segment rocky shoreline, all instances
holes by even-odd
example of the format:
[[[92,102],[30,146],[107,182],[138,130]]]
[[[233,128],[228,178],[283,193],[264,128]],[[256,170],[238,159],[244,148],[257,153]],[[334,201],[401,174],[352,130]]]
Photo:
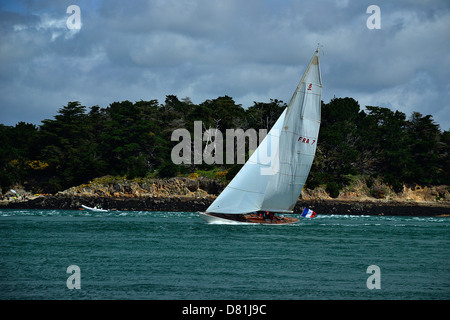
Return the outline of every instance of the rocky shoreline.
[[[0,208],[19,209],[50,209],[79,210],[82,204],[89,206],[101,206],[106,209],[122,211],[158,211],[181,212],[190,212],[205,211],[215,198],[215,196],[197,197],[184,196],[160,197],[119,198],[92,196],[78,196],[56,195],[54,196],[41,196],[23,201],[10,201],[6,203],[0,204]],[[300,213],[305,206],[321,214],[348,215],[378,215],[401,216],[450,216],[450,204],[425,202],[421,203],[413,202],[412,203],[393,201],[354,201],[332,200],[299,200],[294,209],[294,213]]]
[[[0,208],[23,209],[62,209],[79,210],[81,205],[96,206],[112,210],[127,211],[159,211],[190,212],[205,211],[223,189],[227,183],[216,179],[195,176],[191,177],[177,177],[166,179],[143,178],[128,180],[123,177],[104,176],[93,180],[88,183],[59,192],[55,195],[44,195],[34,196],[19,188],[13,194],[9,192],[5,200],[0,200]],[[364,182],[360,181],[341,191],[338,198],[331,198],[324,188],[304,189],[294,209],[294,213],[300,213],[306,206],[320,214],[353,215],[386,215],[409,216],[450,216],[450,190],[448,186],[405,186],[401,192],[395,194],[389,186],[375,183],[370,190]]]

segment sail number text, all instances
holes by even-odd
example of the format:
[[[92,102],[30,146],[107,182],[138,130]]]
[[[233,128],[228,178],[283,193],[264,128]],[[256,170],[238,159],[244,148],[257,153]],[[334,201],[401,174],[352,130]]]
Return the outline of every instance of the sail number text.
[[[300,142],[312,145],[316,142],[316,140],[311,138],[311,139],[307,137],[304,137],[300,136],[297,141]]]

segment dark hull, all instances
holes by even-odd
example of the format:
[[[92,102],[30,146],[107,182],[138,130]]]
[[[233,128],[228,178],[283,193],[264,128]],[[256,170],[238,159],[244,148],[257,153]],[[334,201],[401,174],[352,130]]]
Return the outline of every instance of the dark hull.
[[[242,224],[240,223],[261,224],[278,225],[295,223],[300,220],[296,218],[288,217],[273,215],[272,218],[266,218],[252,213],[250,214],[230,214],[208,213],[201,213],[202,218],[209,223],[217,223],[226,222],[235,223]]]

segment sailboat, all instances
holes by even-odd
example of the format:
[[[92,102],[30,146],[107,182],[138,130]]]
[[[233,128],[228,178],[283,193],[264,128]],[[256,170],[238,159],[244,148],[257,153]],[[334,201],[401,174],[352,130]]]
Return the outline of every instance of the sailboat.
[[[241,169],[205,212],[200,212],[200,217],[208,223],[229,224],[287,224],[299,222],[297,218],[282,215],[291,214],[302,190],[310,170],[315,155],[320,125],[322,81],[319,64],[319,48],[317,48],[306,69],[288,105],[266,136]]]

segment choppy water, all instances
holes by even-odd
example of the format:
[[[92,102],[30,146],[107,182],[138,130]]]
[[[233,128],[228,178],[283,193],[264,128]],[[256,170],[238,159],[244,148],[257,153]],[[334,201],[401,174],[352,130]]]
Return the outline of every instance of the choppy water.
[[[255,225],[208,225],[200,219],[198,213],[152,212],[132,212],[90,213],[83,211],[59,210],[0,210],[0,299],[166,299],[170,300],[275,299],[450,299],[450,218],[320,215],[312,219],[302,219],[298,224],[279,226]],[[72,275],[66,271],[71,264],[80,268],[80,289],[68,290],[67,279]],[[367,273],[367,268],[372,265],[379,266],[379,289],[368,290],[367,280],[372,274]]]

